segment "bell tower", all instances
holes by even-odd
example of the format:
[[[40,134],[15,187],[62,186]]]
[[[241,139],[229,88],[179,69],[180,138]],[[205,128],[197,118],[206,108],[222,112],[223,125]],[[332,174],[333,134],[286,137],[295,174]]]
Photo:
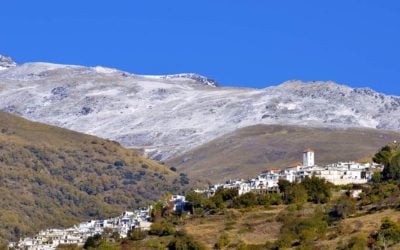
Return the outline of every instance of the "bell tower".
[[[306,149],[305,151],[304,149],[303,156],[303,166],[308,167],[314,166],[315,164],[314,155],[314,151],[311,149]]]

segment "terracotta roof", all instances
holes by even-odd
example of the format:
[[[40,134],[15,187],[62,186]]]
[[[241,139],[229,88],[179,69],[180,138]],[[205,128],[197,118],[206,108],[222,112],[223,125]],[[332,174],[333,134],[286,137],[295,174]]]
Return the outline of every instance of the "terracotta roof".
[[[282,169],[278,168],[270,168],[267,170],[274,171],[279,171]]]
[[[287,166],[292,167],[302,166],[304,164],[300,162],[294,162],[296,163],[292,163]]]

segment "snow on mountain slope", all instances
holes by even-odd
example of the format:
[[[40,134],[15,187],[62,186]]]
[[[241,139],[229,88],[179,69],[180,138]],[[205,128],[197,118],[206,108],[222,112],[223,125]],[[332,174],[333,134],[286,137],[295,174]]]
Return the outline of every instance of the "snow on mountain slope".
[[[0,70],[8,69],[8,68],[16,66],[16,63],[9,57],[5,57],[7,56],[0,55]]]
[[[315,82],[305,83],[298,81],[290,81],[278,86],[261,89],[254,89],[219,87],[213,80],[194,74],[186,74],[166,76],[142,76],[102,67],[89,67],[43,63],[26,63],[0,71],[0,110],[18,114],[29,119],[63,127],[78,131],[116,140],[128,147],[144,148],[153,159],[164,160],[180,154],[235,129],[256,124],[285,124],[336,127],[363,127],[400,130],[400,98],[377,93],[369,89],[355,89],[330,82]]]

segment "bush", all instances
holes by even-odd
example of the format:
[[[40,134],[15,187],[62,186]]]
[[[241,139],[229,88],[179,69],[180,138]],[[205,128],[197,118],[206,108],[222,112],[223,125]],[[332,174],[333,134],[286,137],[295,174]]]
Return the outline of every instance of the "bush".
[[[255,194],[251,192],[250,192],[237,197],[233,200],[233,206],[236,208],[247,208],[254,207],[256,204],[257,206],[257,198]]]
[[[328,228],[328,224],[323,213],[317,211],[310,217],[294,217],[287,215],[283,218],[283,224],[281,228],[280,235],[277,241],[274,245],[276,245],[278,249],[290,247],[293,243],[297,243],[303,246],[307,246],[317,239],[324,237],[326,233]]]
[[[382,224],[379,231],[378,230],[377,238],[378,244],[381,246],[390,246],[396,244],[400,242],[400,224],[393,221],[388,217],[384,217],[382,220]]]
[[[224,202],[225,201],[233,200],[234,198],[238,196],[238,191],[235,189],[232,188],[228,189],[221,189],[216,192],[215,196],[221,196]]]
[[[183,232],[178,232],[175,236],[173,240],[168,244],[168,249],[173,250],[201,250],[206,249],[203,245],[194,240],[194,238],[190,236]]]
[[[273,193],[269,194],[262,194],[257,196],[257,201],[258,205],[265,205],[263,206],[272,205],[277,205],[282,204],[282,196],[278,193]]]
[[[132,231],[128,233],[128,239],[135,241],[142,240],[146,238],[147,236],[147,232],[145,231],[140,230],[142,229],[133,229]]]
[[[381,172],[375,172],[374,174],[373,172],[372,181],[374,183],[381,183],[383,179],[383,176]]]
[[[154,223],[152,223],[149,233],[151,235],[164,236],[173,235],[175,232],[175,228],[170,224],[166,222],[162,223],[156,222]]]
[[[211,211],[217,209],[217,207],[214,201],[216,201],[208,198],[203,194],[198,193],[194,192],[188,192],[186,196],[186,201],[189,202],[189,208],[193,214],[197,214],[198,215],[202,214],[206,211]]]
[[[356,208],[355,205],[355,201],[351,198],[345,195],[343,195],[335,202],[329,214],[332,217],[338,219],[343,219],[354,213]]]
[[[347,245],[344,249],[353,250],[361,250],[368,249],[368,238],[364,235],[362,234],[358,234],[360,235],[353,236],[349,241]]]
[[[125,166],[125,162],[122,160],[118,160],[114,162],[114,166],[118,167],[122,167]]]
[[[93,236],[88,237],[83,247],[84,249],[95,248],[99,245],[102,238],[103,237],[99,234],[96,234]]]
[[[230,243],[230,240],[228,235],[224,233],[220,236],[215,244],[215,248],[218,249],[222,249]]]

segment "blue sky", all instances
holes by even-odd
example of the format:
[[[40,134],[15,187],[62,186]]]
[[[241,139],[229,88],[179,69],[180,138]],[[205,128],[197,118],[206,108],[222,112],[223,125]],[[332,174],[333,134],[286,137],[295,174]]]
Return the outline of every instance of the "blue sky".
[[[141,74],[165,74],[191,72],[202,74],[215,79],[224,85],[262,88],[292,79],[310,80],[330,80],[356,87],[370,87],[381,92],[400,95],[400,1],[353,0],[317,1],[281,0],[277,1],[257,0],[207,0],[109,1],[41,0],[35,1],[1,0],[0,31],[0,53],[12,56],[17,62],[42,61],[70,64],[103,65]]]

